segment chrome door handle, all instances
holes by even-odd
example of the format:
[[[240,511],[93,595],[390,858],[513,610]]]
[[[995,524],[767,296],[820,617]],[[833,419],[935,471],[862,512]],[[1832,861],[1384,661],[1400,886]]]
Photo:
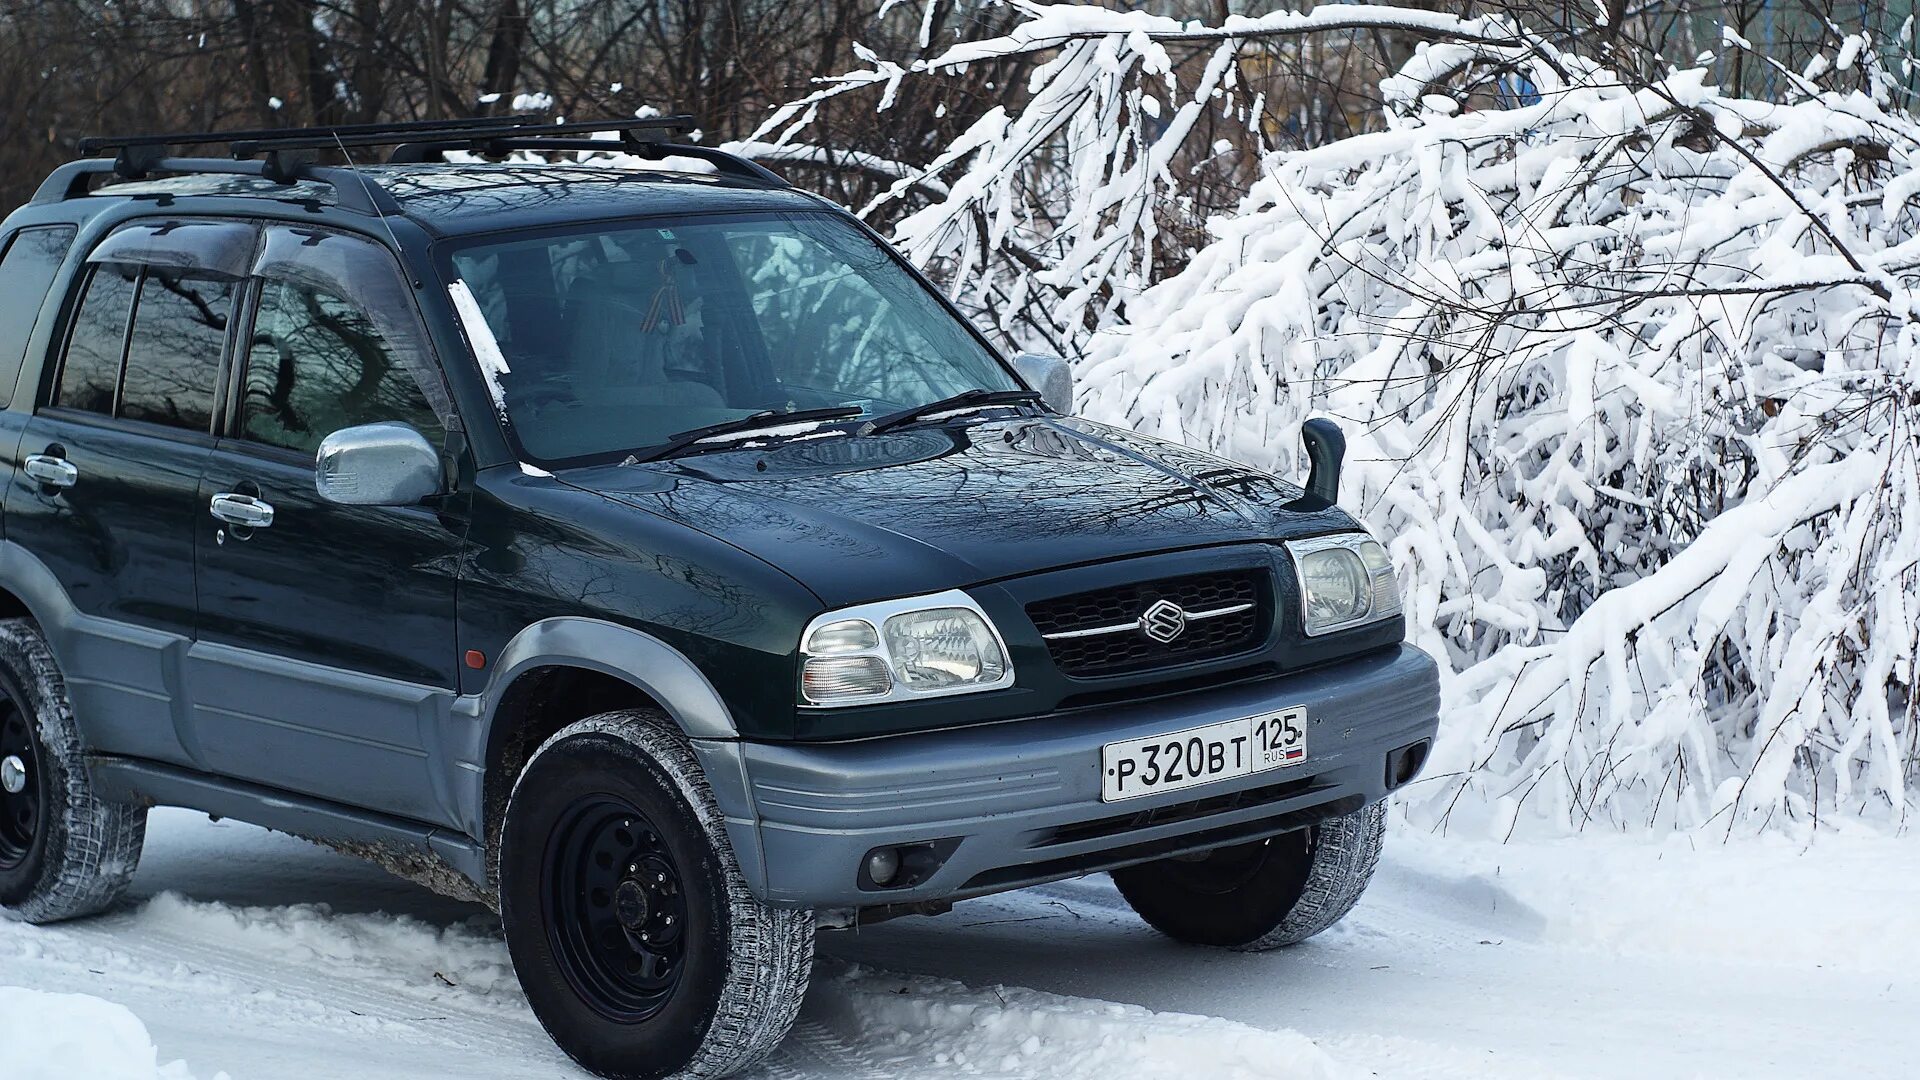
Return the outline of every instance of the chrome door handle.
[[[77,467],[66,459],[44,454],[33,454],[24,458],[24,470],[29,477],[46,486],[60,488],[71,488],[77,481],[79,475]]]
[[[274,506],[256,498],[232,492],[223,492],[211,496],[210,509],[213,516],[232,525],[253,528],[265,528],[272,524],[274,516]]]

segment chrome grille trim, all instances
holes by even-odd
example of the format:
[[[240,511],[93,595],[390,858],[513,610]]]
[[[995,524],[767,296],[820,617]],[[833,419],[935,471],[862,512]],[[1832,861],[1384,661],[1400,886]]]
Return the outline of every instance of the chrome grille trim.
[[[1141,630],[1141,620],[1131,622],[1084,629],[1043,634],[1044,641],[1084,638]],[[1198,612],[1190,611],[1185,613],[1186,621],[1202,620],[1245,612],[1255,607],[1254,603],[1242,603]]]

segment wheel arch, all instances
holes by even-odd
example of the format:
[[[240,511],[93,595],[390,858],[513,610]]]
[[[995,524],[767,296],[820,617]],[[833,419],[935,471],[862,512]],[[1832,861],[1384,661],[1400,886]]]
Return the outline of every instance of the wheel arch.
[[[658,638],[631,627],[588,617],[556,617],[537,622],[520,631],[498,655],[491,680],[474,705],[483,721],[481,821],[477,821],[487,853],[489,879],[497,880],[498,839],[512,787],[535,750],[560,729],[593,715],[621,709],[656,709],[670,718],[703,760],[712,755],[701,750],[737,741],[738,733],[730,710],[709,679],[684,654]],[[730,818],[738,812],[741,788],[723,767],[709,780]]]
[[[63,671],[68,670],[69,661],[70,633],[80,615],[56,576],[40,559],[18,543],[9,540],[0,543],[0,618],[29,617],[38,623]]]

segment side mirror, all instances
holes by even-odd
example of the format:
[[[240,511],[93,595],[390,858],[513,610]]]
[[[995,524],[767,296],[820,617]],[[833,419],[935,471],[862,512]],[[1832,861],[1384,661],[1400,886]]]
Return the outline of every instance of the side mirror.
[[[442,490],[442,468],[438,453],[420,433],[404,423],[384,422],[341,429],[325,436],[317,452],[315,482],[319,494],[333,502],[348,505],[391,506],[412,505]]]
[[[1063,414],[1071,414],[1073,402],[1073,381],[1069,364],[1060,357],[1036,353],[1020,353],[1012,358],[1012,365],[1016,371],[1031,387],[1040,392],[1046,405]]]

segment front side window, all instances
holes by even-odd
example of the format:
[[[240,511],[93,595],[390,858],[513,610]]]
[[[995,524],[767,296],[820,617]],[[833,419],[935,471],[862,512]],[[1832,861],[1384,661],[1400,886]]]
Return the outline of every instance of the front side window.
[[[142,279],[130,338],[118,413],[119,417],[203,432],[208,430],[214,402],[214,390],[237,285],[233,280],[152,267]]]
[[[397,357],[388,337],[364,309],[347,299],[312,286],[285,281],[265,281],[249,349],[239,433],[247,439],[304,454],[314,454],[324,436],[342,428],[383,421],[406,422],[436,442],[442,427],[419,383]]]
[[[476,345],[486,366],[494,344],[505,370],[493,372],[512,429],[529,455],[543,461],[613,457],[665,443],[676,433],[761,412],[843,407],[869,417],[939,401],[969,390],[1015,390],[1019,385],[982,342],[877,241],[842,217],[825,213],[721,216],[604,226],[527,238],[484,238],[454,251],[447,269],[457,305],[469,297],[493,342]]]
[[[111,416],[126,341],[128,325],[140,268],[126,264],[99,264],[92,272],[72,327],[53,400],[56,406]]]

